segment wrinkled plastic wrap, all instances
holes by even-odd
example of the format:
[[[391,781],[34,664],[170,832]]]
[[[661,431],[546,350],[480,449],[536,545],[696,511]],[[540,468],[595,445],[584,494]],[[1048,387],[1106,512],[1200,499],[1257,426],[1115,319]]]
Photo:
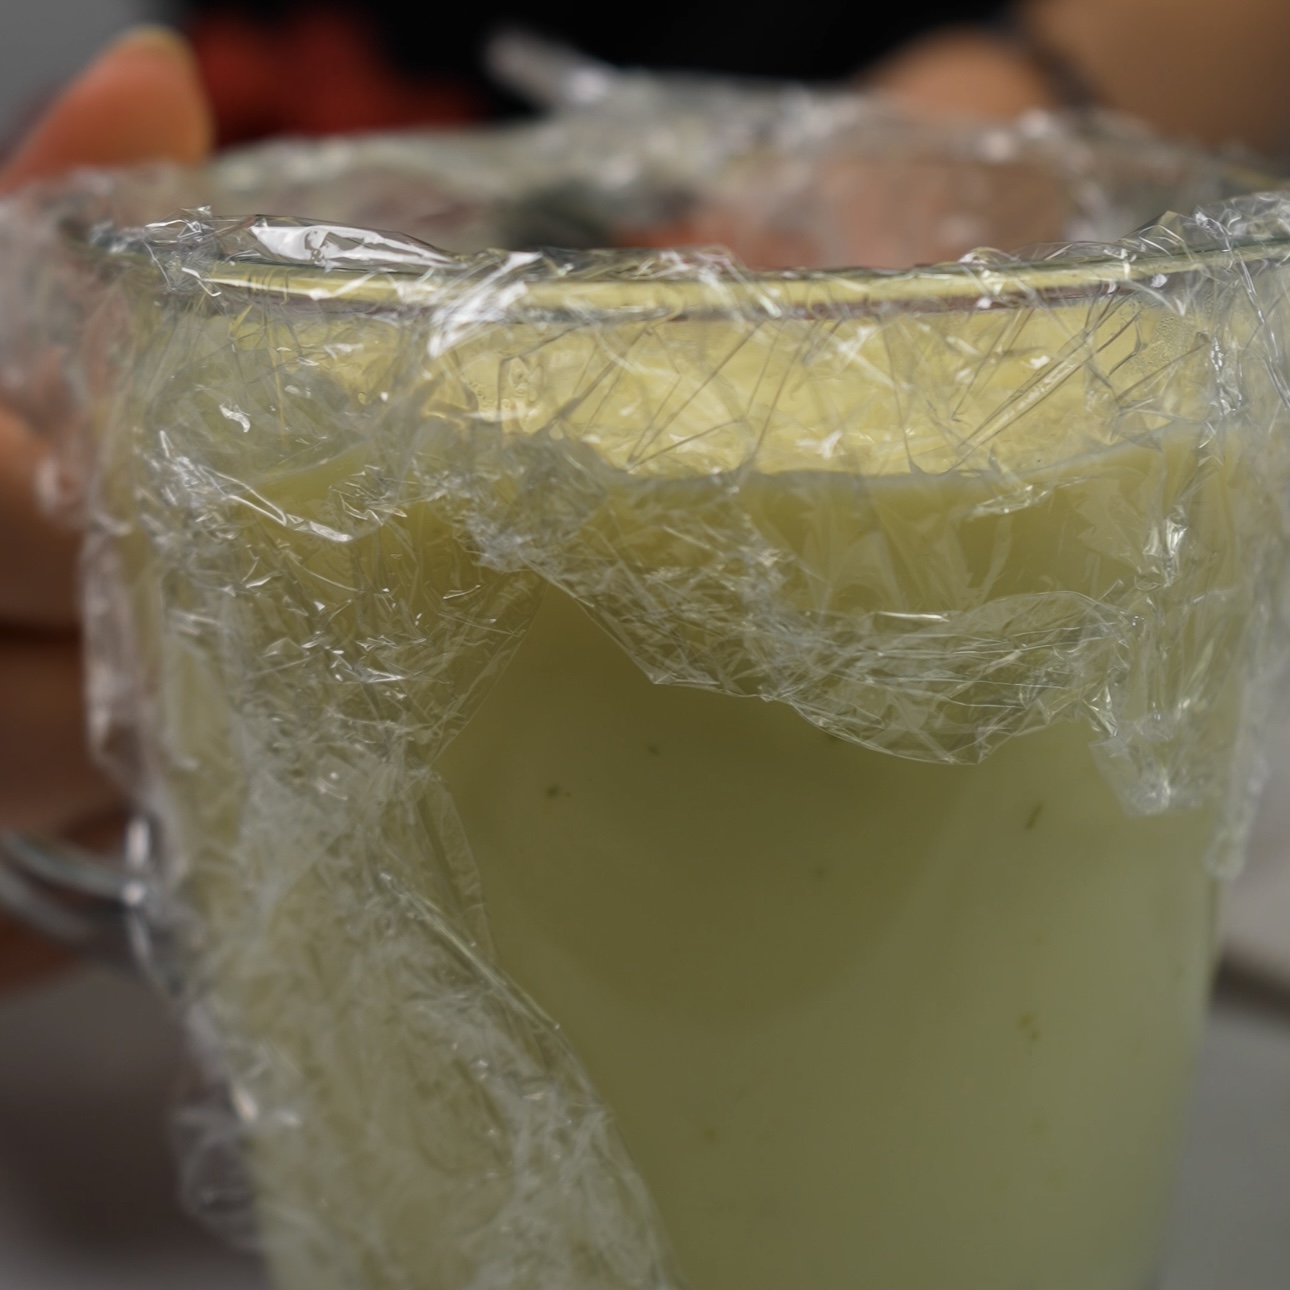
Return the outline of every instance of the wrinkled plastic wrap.
[[[654,685],[761,701],[864,767],[892,766],[896,816],[874,803],[867,826],[899,863],[900,813],[960,775],[990,823],[1033,754],[1061,782],[1091,744],[1097,785],[1018,805],[1018,837],[1049,815],[1101,813],[1146,847],[1182,846],[1220,872],[1235,866],[1257,767],[1257,728],[1284,644],[1290,204],[1281,196],[1238,198],[1242,171],[1140,138],[1039,120],[1011,129],[953,132],[891,122],[853,99],[636,81],[592,112],[493,134],[267,149],[193,176],[163,172],[48,195],[41,342],[79,345],[76,393],[87,415],[72,475],[89,511],[86,606],[95,735],[157,832],[152,921],[167,932],[189,1021],[231,1102],[185,1113],[194,1201],[236,1227],[251,1199],[220,1187],[219,1163],[244,1150],[255,1181],[258,1228],[283,1288],[604,1288],[714,1285],[644,1135],[558,992],[511,971],[525,956],[494,925],[505,883],[480,872],[485,832],[512,807],[469,769],[507,749],[468,741],[507,682],[577,604]],[[664,242],[677,233],[726,238],[758,263],[902,262],[1048,238],[1103,240],[906,272],[760,271],[720,250],[482,250],[490,244]],[[1198,1023],[1208,959],[1205,896],[1178,916],[1194,932],[1167,989],[1187,977],[1178,1026],[1161,1044],[1181,1067]],[[770,924],[738,915],[768,948],[738,979],[790,1003],[795,968],[773,950],[799,915],[778,895]],[[255,208],[348,222],[186,215],[131,232],[129,221],[184,204],[234,214]],[[1163,1074],[1126,1113],[1133,1128],[1182,1095]],[[574,788],[545,770],[530,810],[554,811]],[[763,1116],[768,1125],[816,1096],[803,1084]],[[641,777],[673,750],[641,734]],[[704,1036],[751,1006],[710,1003]],[[1115,963],[1115,932],[1097,929],[1087,953]],[[1107,241],[1167,209],[1195,206],[1120,241]],[[1150,968],[1127,970],[1109,991],[1132,994]],[[1036,1285],[1043,1249],[1007,1283]],[[362,223],[432,235],[446,251]],[[564,683],[540,662],[531,691]],[[963,1287],[979,1282],[951,1239]],[[5,236],[32,235],[13,206]]]

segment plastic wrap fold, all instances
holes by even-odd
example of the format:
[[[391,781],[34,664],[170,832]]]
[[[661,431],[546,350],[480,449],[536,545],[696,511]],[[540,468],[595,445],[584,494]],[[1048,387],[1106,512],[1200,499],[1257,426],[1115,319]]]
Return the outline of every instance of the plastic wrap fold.
[[[1199,812],[1212,867],[1234,865],[1255,774],[1259,719],[1284,644],[1290,204],[1280,195],[1240,198],[1242,171],[1132,135],[1037,120],[1012,129],[954,133],[892,122],[857,100],[636,81],[609,105],[508,132],[271,149],[225,160],[209,172],[95,180],[9,205],[4,239],[46,238],[24,338],[71,348],[85,430],[74,455],[90,522],[85,594],[96,736],[157,830],[156,916],[176,932],[185,1007],[232,1093],[229,1114],[190,1113],[198,1204],[229,1207],[201,1167],[231,1143],[249,1144],[262,1227],[283,1287],[573,1288],[679,1286],[654,1200],[572,1043],[499,961],[474,851],[443,757],[509,668],[543,603],[579,604],[651,682],[781,705],[841,743],[951,769],[989,761],[1020,738],[1078,726],[1127,818]],[[1077,243],[897,272],[755,269],[724,251],[521,249],[533,245],[665,240],[678,230],[732,242],[755,262],[894,263],[1054,238]],[[128,231],[130,221],[201,203],[215,208]],[[1167,208],[1193,210],[1112,240]]]

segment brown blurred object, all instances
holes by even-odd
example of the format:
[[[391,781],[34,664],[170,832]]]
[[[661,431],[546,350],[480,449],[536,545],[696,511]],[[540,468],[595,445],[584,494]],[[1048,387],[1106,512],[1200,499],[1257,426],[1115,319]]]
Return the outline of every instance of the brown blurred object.
[[[983,30],[954,27],[934,32],[896,52],[873,68],[862,82],[864,88],[883,94],[898,104],[933,118],[937,116],[1008,120],[1035,108],[1052,109],[1064,106],[1053,79],[1014,41]]]
[[[387,61],[372,24],[357,11],[300,5],[276,23],[258,23],[239,13],[214,11],[199,15],[188,31],[217,122],[217,143],[223,146],[281,134],[315,135],[404,128],[421,125],[452,126],[479,120],[487,111],[480,93],[462,80],[443,76],[417,78],[401,72]]]
[[[1070,61],[1103,106],[1142,118],[1161,130],[1212,145],[1236,143],[1273,155],[1290,148],[1290,80],[1285,71],[1290,48],[1290,6],[1283,0],[1229,0],[1221,5],[1209,0],[1031,0],[1018,6],[1019,18],[1043,45]]]
[[[37,501],[38,481],[50,452],[47,434],[57,433],[68,412],[55,394],[46,398],[44,372],[29,373],[35,398],[31,422],[15,410],[0,408],[0,615],[0,831],[35,831],[110,847],[119,840],[118,791],[93,765],[86,747],[83,672],[75,620],[75,537],[46,516]],[[106,49],[67,87],[29,131],[0,174],[0,192],[81,166],[108,166],[164,158],[186,165],[202,161],[208,152],[211,121],[187,45],[171,31],[147,26],[129,31]],[[0,991],[29,982],[66,962],[66,953],[0,915]],[[22,889],[9,887],[14,907],[22,910]]]
[[[0,912],[0,998],[6,991],[27,985],[66,967],[74,960],[68,952],[40,934],[29,929]]]

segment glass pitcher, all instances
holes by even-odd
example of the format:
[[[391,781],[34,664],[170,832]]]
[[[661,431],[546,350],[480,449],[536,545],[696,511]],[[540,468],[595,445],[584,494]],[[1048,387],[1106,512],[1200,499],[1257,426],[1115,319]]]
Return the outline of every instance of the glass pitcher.
[[[80,234],[79,262],[101,288],[85,330],[95,368],[87,608],[99,729],[129,736],[127,765],[164,857],[159,885],[187,1010],[229,1086],[231,1114],[211,1131],[245,1143],[264,1248],[282,1290],[513,1288],[1143,1290],[1150,1284],[1215,949],[1218,880],[1237,865],[1254,779],[1259,723],[1284,640],[1287,210],[1276,195],[1219,201],[1122,241],[899,271],[758,271],[707,252],[439,252],[404,236],[287,219],[186,220]],[[739,168],[718,195],[751,191]]]

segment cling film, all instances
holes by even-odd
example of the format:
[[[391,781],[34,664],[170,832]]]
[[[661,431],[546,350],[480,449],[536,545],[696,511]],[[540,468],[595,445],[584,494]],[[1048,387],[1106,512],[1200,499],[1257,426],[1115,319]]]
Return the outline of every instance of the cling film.
[[[1214,951],[1217,878],[1238,864],[1265,708],[1282,656],[1286,537],[1285,197],[1234,197],[1240,176],[1151,140],[1051,123],[940,139],[952,174],[973,174],[971,220],[931,220],[928,244],[990,223],[1067,243],[903,271],[752,267],[725,250],[480,250],[527,218],[630,233],[679,217],[711,232],[742,210],[749,247],[834,247],[846,206],[822,204],[813,241],[800,198],[901,179],[894,192],[955,190],[909,177],[936,157],[927,128],[883,124],[846,100],[632,80],[607,107],[519,131],[232,158],[213,171],[43,198],[70,228],[61,269],[82,334],[88,626],[96,726],[162,838],[153,913],[176,930],[181,1001],[229,1102],[189,1121],[196,1200],[234,1146],[261,1244],[282,1290],[838,1289],[848,1286],[1139,1290],[1151,1275]],[[453,250],[363,228],[340,207],[408,212],[432,181]],[[208,196],[215,210],[128,229],[139,192]],[[1167,190],[1208,203],[1116,241],[1118,221]],[[278,217],[232,210],[259,181]],[[627,120],[651,122],[607,180]],[[331,200],[336,223],[302,221],[292,204]]]
[[[644,258],[547,261],[530,254],[474,258],[439,283],[409,275],[390,284],[390,307],[343,315],[300,292],[267,316],[234,294],[228,337],[246,393],[231,413],[225,382],[200,380],[182,393],[181,415],[212,429],[210,452],[233,474],[265,452],[273,468],[238,504],[339,535],[361,514],[373,531],[429,509],[492,574],[509,572],[557,585],[588,607],[652,679],[783,701],[833,734],[902,755],[947,762],[979,760],[1002,739],[1077,715],[1091,718],[1121,767],[1116,787],[1133,810],[1203,801],[1223,777],[1204,761],[1224,744],[1196,734],[1219,716],[1229,676],[1240,665],[1248,564],[1228,503],[1264,465],[1243,441],[1221,442],[1212,412],[1224,397],[1212,355],[1212,326],[1250,327],[1215,290],[1213,274],[1191,267],[1152,287],[1117,269],[1092,297],[1048,306],[1021,297],[986,309],[989,275],[970,265],[940,272],[942,298],[911,309],[899,279],[798,281],[791,310],[784,284],[706,260],[663,259],[656,293]],[[298,452],[351,472],[309,503],[337,513],[304,521],[290,491]],[[348,537],[318,555],[335,573],[300,568],[302,587],[362,587]],[[589,307],[554,320],[540,295],[549,281],[602,289]],[[202,307],[182,334],[168,319],[165,345],[191,354],[224,319]],[[1278,525],[1274,493],[1242,509],[1250,538]],[[471,689],[454,677],[454,715],[467,711]],[[422,304],[396,303],[400,289],[421,293]],[[684,296],[708,286],[704,312]],[[1171,642],[1169,667],[1150,640]]]

